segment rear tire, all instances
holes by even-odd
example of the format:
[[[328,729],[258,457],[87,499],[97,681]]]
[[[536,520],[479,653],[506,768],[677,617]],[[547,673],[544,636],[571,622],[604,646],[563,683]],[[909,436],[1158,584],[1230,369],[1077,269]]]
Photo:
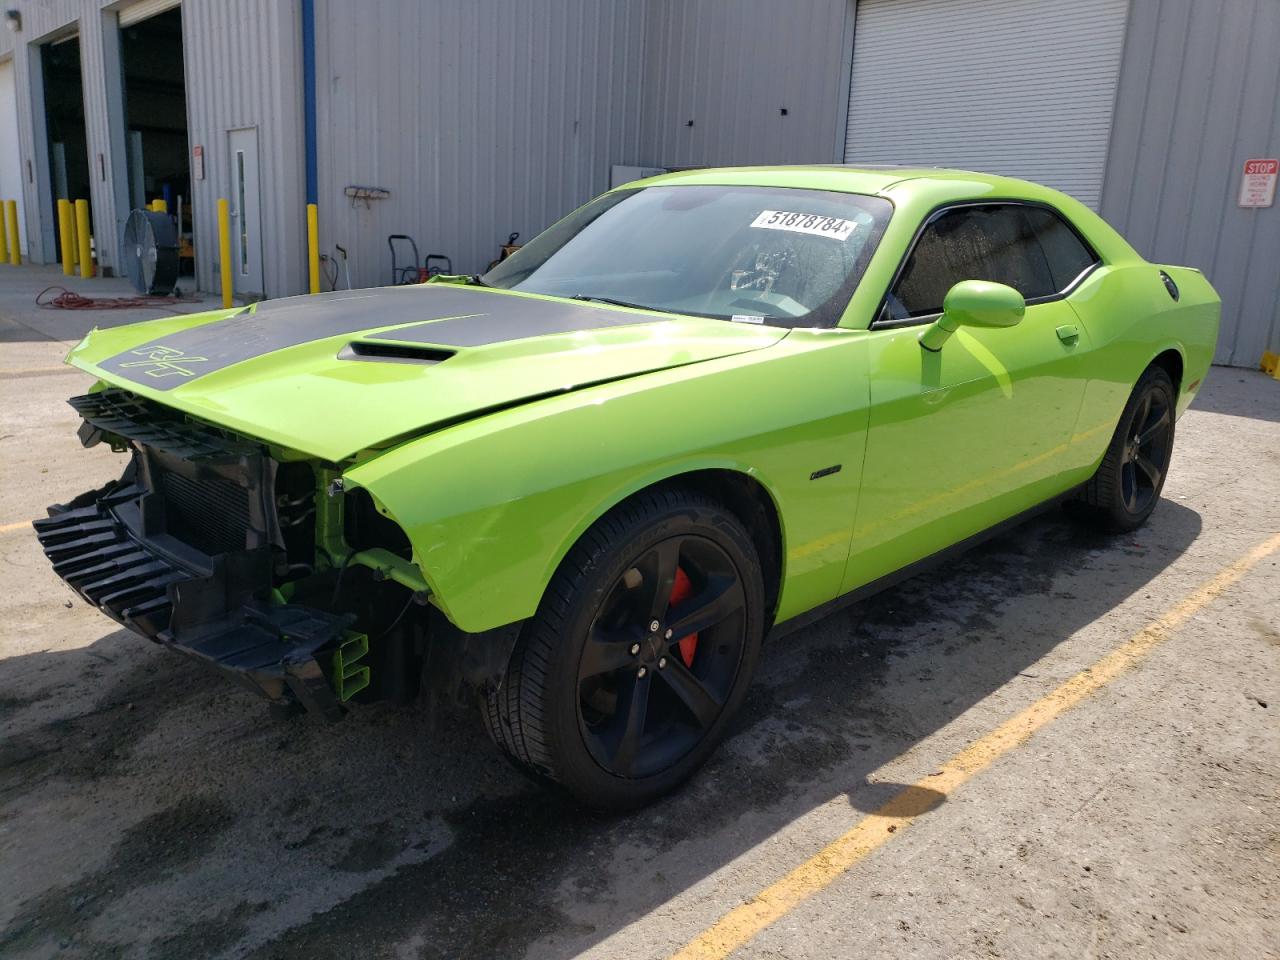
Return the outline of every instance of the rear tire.
[[[1123,411],[1113,437],[1097,470],[1081,491],[1078,514],[1093,524],[1111,532],[1129,532],[1145,523],[1158,502],[1171,459],[1176,409],[1176,390],[1168,373],[1161,366],[1148,367],[1139,379]]]
[[[761,566],[748,533],[737,518],[714,500],[693,491],[670,488],[644,492],[596,522],[570,551],[549,584],[536,615],[525,625],[501,685],[483,694],[483,717],[490,736],[520,768],[560,786],[588,806],[609,809],[638,808],[675,788],[708,759],[749,687],[764,633],[765,605]]]

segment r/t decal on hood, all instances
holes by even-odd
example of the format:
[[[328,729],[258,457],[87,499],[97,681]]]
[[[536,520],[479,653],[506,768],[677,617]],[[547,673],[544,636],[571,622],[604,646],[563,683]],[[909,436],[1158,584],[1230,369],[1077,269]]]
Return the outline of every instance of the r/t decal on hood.
[[[129,352],[133,355],[147,358],[119,363],[120,368],[138,368],[149,377],[158,378],[176,375],[185,378],[196,376],[198,372],[188,367],[192,364],[209,362],[207,357],[188,355],[181,350],[159,345],[153,345]]]

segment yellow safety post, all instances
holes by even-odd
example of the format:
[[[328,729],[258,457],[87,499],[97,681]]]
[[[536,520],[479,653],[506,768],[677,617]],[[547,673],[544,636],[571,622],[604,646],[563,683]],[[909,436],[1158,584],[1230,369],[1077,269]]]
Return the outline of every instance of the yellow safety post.
[[[70,234],[71,242],[71,262],[73,266],[78,263],[78,251],[79,251],[75,201],[68,200]]]
[[[76,236],[78,246],[81,277],[90,278],[95,275],[95,267],[92,259],[90,225],[90,209],[88,200],[78,198],[75,202]]]
[[[20,238],[19,232],[16,200],[6,200],[5,205],[5,218],[8,237],[8,258],[10,264],[16,266],[21,265]]]
[[[0,264],[8,259],[8,246],[6,238],[6,232],[3,222],[3,213],[4,201],[0,199]]]
[[[217,202],[217,212],[219,239],[220,271],[222,302],[224,308],[229,308],[233,306],[232,266],[231,261],[231,239],[229,205],[225,198],[219,198]]]
[[[71,276],[75,275],[75,242],[73,220],[74,215],[70,201],[66,199],[58,199],[56,203],[62,267],[64,275]]]
[[[152,201],[150,208],[153,212],[167,213],[167,202],[162,198],[157,198]]]
[[[314,294],[320,293],[320,272],[318,222],[318,206],[311,202],[306,208],[309,270],[309,293]]]

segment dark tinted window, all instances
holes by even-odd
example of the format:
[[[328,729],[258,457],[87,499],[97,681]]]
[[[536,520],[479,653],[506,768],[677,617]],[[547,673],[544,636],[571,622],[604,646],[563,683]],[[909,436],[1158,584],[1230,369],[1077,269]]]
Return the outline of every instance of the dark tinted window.
[[[1036,207],[1023,207],[1024,215],[1034,230],[1042,248],[1053,280],[1054,292],[1059,292],[1070,286],[1084,270],[1096,262],[1096,258],[1071,228],[1056,214],[1049,210]]]
[[[940,313],[944,296],[955,283],[969,279],[986,280],[1006,284],[1018,290],[1028,300],[1051,296],[1068,287],[1094,260],[1093,255],[1058,215],[1042,208],[1011,203],[955,208],[934,219],[925,229],[888,300],[889,316],[896,319]]]
[[[955,283],[965,280],[987,280],[1012,286],[1028,299],[1050,295],[1056,291],[1045,257],[1022,207],[1015,205],[990,205],[959,208],[943,213],[926,227],[903,271],[889,301],[891,317],[917,316],[940,312],[945,295]]]

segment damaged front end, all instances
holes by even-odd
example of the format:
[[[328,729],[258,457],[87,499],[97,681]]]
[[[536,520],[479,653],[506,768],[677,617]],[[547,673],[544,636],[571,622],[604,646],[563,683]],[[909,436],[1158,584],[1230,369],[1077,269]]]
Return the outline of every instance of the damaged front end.
[[[84,420],[79,436],[86,447],[104,441],[132,456],[120,479],[49,510],[50,517],[34,522],[37,537],[56,573],[87,601],[133,631],[192,657],[283,706],[299,705],[330,720],[340,716],[347,701],[385,698],[407,703],[419,693],[428,629],[448,633],[449,623],[428,605],[429,593],[404,534],[362,490],[343,493],[339,466],[305,459],[203,423],[121,389],[108,388],[69,401]]]

